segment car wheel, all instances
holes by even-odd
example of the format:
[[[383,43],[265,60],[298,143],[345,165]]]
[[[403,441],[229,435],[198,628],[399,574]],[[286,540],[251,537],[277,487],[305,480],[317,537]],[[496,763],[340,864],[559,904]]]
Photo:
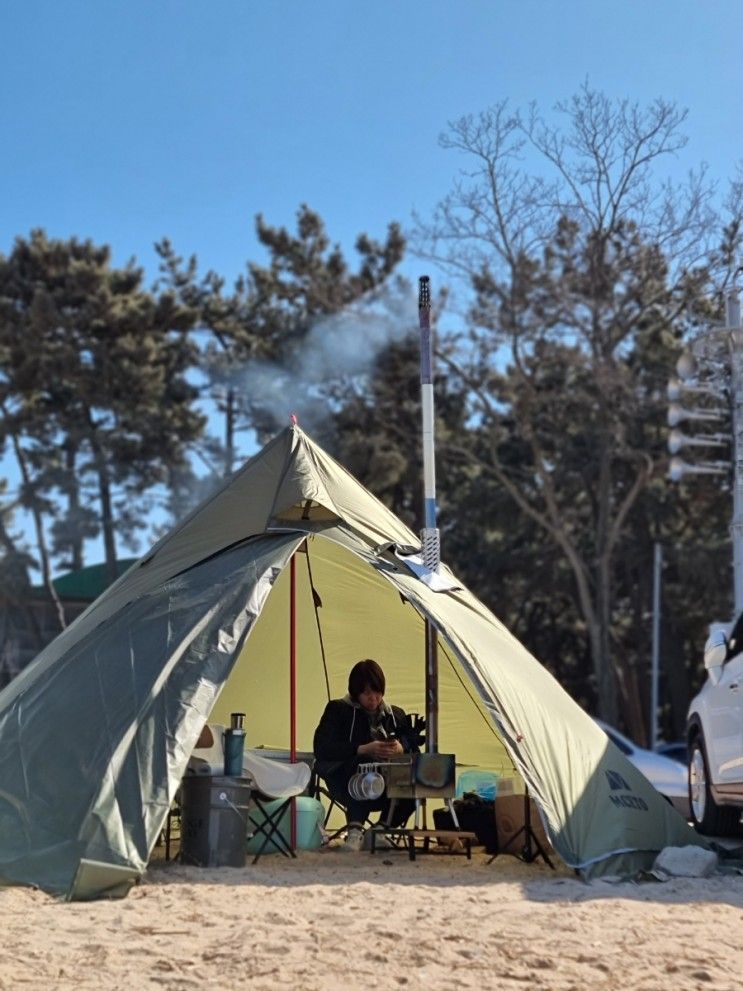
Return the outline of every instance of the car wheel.
[[[710,789],[710,781],[703,737],[701,732],[690,741],[688,775],[690,808],[692,820],[697,831],[705,835],[722,836],[732,836],[737,834],[739,829],[740,809],[724,806],[718,806],[715,802]]]

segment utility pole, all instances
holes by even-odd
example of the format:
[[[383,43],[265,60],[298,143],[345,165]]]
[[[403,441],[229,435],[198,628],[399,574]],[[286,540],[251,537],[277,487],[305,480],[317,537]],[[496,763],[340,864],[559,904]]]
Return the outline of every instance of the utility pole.
[[[741,323],[741,308],[734,280],[743,269],[739,267],[733,275],[732,285],[725,298],[725,325],[711,327],[696,336],[678,360],[676,367],[679,378],[670,380],[668,388],[669,407],[668,424],[672,429],[667,443],[672,456],[669,467],[669,478],[680,483],[687,475],[717,475],[729,477],[732,465],[733,503],[730,529],[732,548],[734,614],[731,620],[709,624],[729,629],[743,611],[743,327]],[[682,448],[724,447],[731,444],[729,459],[690,463],[677,456]],[[731,434],[721,433],[684,435],[678,427],[682,421],[700,421],[708,423],[725,420],[728,411],[731,418]],[[656,606],[654,604],[651,735],[655,747],[657,710]],[[712,397],[717,404],[710,409],[708,400],[705,409],[685,409],[680,402],[683,394]],[[725,392],[730,396],[730,410],[724,410]],[[705,379],[700,383],[696,377],[700,368],[704,373]]]
[[[674,456],[670,461],[669,476],[674,481],[680,481],[687,475],[715,474],[728,476],[732,462],[733,474],[733,511],[730,529],[732,547],[734,620],[743,610],[743,327],[741,323],[741,307],[734,284],[727,294],[725,302],[725,324],[701,332],[692,342],[689,349],[680,356],[676,368],[681,380],[671,380],[668,390],[669,401],[668,422],[673,429],[669,437],[669,449]],[[684,420],[713,422],[724,419],[722,408],[700,410],[686,409],[677,402],[682,393],[713,395],[719,402],[725,389],[729,390],[731,402],[732,437],[721,433],[686,436],[676,427]],[[729,460],[689,463],[676,456],[681,447],[719,447],[732,444]],[[708,374],[711,384],[693,384],[699,366]],[[743,270],[739,268],[734,277]]]
[[[734,289],[728,295],[726,301],[726,329],[729,333],[731,377],[733,437],[734,491],[734,507],[731,531],[733,548],[734,586],[734,618],[743,611],[743,329],[741,325],[741,309],[737,294]]]
[[[655,541],[654,548],[653,596],[651,687],[650,736],[650,749],[655,750],[658,740],[658,720],[659,690],[661,607],[661,590],[663,555],[661,542]]]

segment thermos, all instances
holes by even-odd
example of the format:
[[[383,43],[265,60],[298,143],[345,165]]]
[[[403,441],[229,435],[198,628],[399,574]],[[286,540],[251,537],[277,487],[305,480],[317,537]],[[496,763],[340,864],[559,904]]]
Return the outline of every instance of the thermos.
[[[245,713],[231,713],[231,727],[224,732],[224,775],[231,777],[241,777],[243,773],[243,757],[245,741],[245,732],[244,725]]]

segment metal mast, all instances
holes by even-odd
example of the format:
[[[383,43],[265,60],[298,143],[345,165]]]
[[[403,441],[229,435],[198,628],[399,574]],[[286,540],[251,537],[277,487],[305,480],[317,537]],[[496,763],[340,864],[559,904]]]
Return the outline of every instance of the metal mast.
[[[734,484],[733,515],[731,530],[733,549],[734,593],[734,617],[738,617],[743,610],[743,327],[741,327],[741,309],[737,293],[733,290],[728,294],[726,302],[726,328],[730,336],[733,443]]]
[[[440,560],[440,538],[436,523],[436,495],[434,429],[433,356],[431,319],[430,281],[428,276],[420,276],[419,281],[419,309],[421,376],[422,440],[424,495],[424,526],[421,532],[423,562],[430,571],[438,571]],[[426,752],[438,753],[438,670],[437,631],[432,622],[427,619],[425,629],[426,675],[425,693],[426,697]]]
[[[743,613],[743,327],[741,323],[741,307],[734,284],[725,298],[725,325],[714,326],[698,335],[678,360],[676,369],[681,381],[674,379],[669,382],[668,396],[671,401],[668,412],[669,427],[677,428],[683,420],[718,422],[724,419],[722,408],[718,406],[714,411],[683,408],[677,401],[684,393],[713,395],[720,401],[729,388],[731,399],[732,438],[721,433],[686,435],[677,429],[673,429],[669,437],[669,449],[673,455],[685,447],[723,447],[732,440],[731,458],[733,470],[733,511],[730,529],[733,554],[734,618]],[[726,461],[687,462],[674,455],[670,462],[669,475],[673,481],[680,481],[687,475],[713,474],[728,475],[730,464]],[[709,384],[694,385],[699,365],[709,377]]]

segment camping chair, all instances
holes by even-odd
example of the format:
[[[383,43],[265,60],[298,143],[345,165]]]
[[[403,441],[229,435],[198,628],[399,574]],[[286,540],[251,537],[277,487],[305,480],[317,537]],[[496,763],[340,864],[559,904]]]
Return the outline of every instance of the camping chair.
[[[221,724],[215,724],[206,723],[203,728],[187,764],[187,773],[214,775],[222,775],[224,771],[224,740],[225,726]]]
[[[345,824],[329,833],[327,828],[333,809],[337,808],[345,814],[346,809],[337,799],[332,796],[317,771],[313,768],[312,777],[310,785],[310,794],[317,800],[327,804],[323,822],[323,846],[327,846],[332,841],[345,832],[347,828]],[[370,820],[366,819],[364,826]]]
[[[327,809],[323,825],[325,835],[324,846],[347,830],[345,825],[328,834],[327,827],[334,808],[339,808],[345,815],[346,807],[342,801],[330,794],[329,790],[315,767],[312,774],[311,793],[317,800],[327,799]],[[425,721],[416,712],[407,715],[408,725],[406,734],[416,748],[423,748],[425,741]],[[361,825],[365,827],[374,825],[368,814]],[[394,809],[394,798],[388,814],[388,819]]]
[[[307,791],[312,773],[310,765],[304,762],[290,763],[267,758],[254,751],[246,751],[243,760],[243,774],[251,781],[251,801],[255,803],[257,814],[248,813],[249,839],[264,838],[253,859],[254,865],[270,845],[287,857],[296,857],[296,853],[281,831],[284,817],[290,808],[293,799]],[[267,808],[270,802],[277,802],[272,809]]]
[[[313,767],[309,790],[311,796],[326,805],[326,810],[323,823],[323,829],[324,837],[322,846],[326,846],[343,834],[347,832],[348,827],[346,823],[334,830],[328,831],[328,824],[334,809],[338,809],[345,817],[347,813],[346,805],[338,798],[331,794],[324,780],[315,767]],[[373,812],[368,814],[361,824],[364,829],[373,827],[375,823],[370,817]],[[391,811],[394,806],[394,802]]]

